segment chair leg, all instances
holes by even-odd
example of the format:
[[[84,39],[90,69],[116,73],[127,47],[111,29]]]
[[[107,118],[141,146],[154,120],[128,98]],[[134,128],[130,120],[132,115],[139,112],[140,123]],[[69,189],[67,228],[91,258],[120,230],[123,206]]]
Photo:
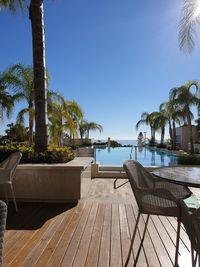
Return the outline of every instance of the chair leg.
[[[13,188],[12,183],[10,183],[11,191],[12,191],[12,195],[15,207],[16,211],[17,213],[18,211],[17,205],[14,192]]]
[[[146,220],[144,229],[142,238],[140,244],[137,254],[134,264],[134,267],[138,264],[137,263],[139,256],[143,243],[145,236],[146,232],[149,219],[150,215],[147,215],[147,219]]]
[[[114,189],[118,189],[117,188],[116,184],[118,179],[117,177],[114,181]]]
[[[192,267],[195,267],[196,263],[195,265],[194,252],[192,245],[191,243],[191,257],[192,263]]]
[[[138,213],[135,226],[133,234],[131,241],[130,247],[129,250],[126,262],[125,261],[125,266],[123,267],[127,267],[128,265],[129,260],[130,258],[133,245],[136,234],[137,229],[140,217],[140,212],[138,212]]]
[[[175,258],[175,262],[174,266],[177,267],[178,267],[178,258],[179,248],[180,234],[180,228],[181,222],[179,218],[178,217],[177,232],[176,245]]]
[[[3,185],[4,189],[4,193],[5,199],[6,204],[8,205],[8,201],[7,190],[7,184]]]

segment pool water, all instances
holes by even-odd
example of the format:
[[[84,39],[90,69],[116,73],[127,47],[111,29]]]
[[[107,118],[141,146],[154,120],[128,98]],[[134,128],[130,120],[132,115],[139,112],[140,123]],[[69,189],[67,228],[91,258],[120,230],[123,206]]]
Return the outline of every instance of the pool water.
[[[139,161],[142,165],[147,166],[167,166],[170,164],[176,164],[177,162],[177,157],[171,153],[161,152],[161,151],[154,148],[138,147],[118,147],[116,148],[96,148],[96,161],[101,163],[99,164],[102,165],[123,165],[124,161],[128,160],[129,159],[133,159]]]

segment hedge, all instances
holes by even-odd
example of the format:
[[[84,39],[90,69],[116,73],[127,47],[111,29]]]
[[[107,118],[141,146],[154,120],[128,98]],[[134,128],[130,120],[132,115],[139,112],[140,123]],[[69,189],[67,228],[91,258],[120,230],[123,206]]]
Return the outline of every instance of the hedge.
[[[198,154],[186,154],[184,155],[179,155],[177,159],[177,163],[179,164],[188,165],[200,165],[200,155]]]
[[[0,162],[1,162],[5,159],[12,153],[17,152],[21,152],[22,154],[22,158],[20,162],[21,163],[65,163],[73,159],[74,157],[74,153],[73,153],[71,148],[69,147],[60,148],[50,147],[47,151],[38,153],[36,153],[32,147],[26,146],[22,145],[24,146],[0,146]]]

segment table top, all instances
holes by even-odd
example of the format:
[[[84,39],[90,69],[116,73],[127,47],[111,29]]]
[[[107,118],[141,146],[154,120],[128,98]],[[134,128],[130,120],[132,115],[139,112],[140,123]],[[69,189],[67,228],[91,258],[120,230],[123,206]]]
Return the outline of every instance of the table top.
[[[182,166],[184,167],[169,167],[158,169],[152,172],[155,176],[168,180],[168,181],[187,186],[196,187],[200,187],[200,168],[198,167],[186,167]]]

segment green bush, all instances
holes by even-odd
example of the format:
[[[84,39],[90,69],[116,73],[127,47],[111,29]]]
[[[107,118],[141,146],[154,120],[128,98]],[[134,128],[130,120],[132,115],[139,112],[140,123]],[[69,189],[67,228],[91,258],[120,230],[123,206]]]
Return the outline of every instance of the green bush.
[[[179,164],[188,165],[200,165],[200,155],[194,154],[190,154],[186,155],[186,154],[184,155],[179,155],[177,159],[177,163]]]
[[[47,151],[39,153],[36,153],[32,147],[26,146],[22,145],[24,146],[0,146],[0,162],[7,158],[11,153],[17,152],[21,152],[22,154],[22,158],[20,162],[21,163],[65,163],[73,159],[74,157],[74,153],[73,153],[71,148],[67,147],[63,148],[56,148],[50,147]]]
[[[161,144],[157,144],[157,148],[166,148],[167,147],[166,144],[163,144],[159,143]]]

